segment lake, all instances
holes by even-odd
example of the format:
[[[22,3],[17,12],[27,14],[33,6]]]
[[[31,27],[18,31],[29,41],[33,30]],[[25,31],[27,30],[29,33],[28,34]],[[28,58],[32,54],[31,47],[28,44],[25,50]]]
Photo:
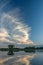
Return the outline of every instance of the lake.
[[[0,65],[43,65],[43,52],[36,52],[32,53],[34,52],[30,53],[24,52],[23,51],[17,52],[15,52],[13,56],[10,56],[6,54],[9,52],[1,52],[0,50]]]

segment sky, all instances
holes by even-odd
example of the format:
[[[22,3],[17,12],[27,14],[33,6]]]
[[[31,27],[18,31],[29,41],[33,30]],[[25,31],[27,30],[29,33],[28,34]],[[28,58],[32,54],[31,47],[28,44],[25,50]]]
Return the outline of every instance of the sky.
[[[33,44],[39,45],[43,45],[43,0],[0,0],[0,46],[4,46],[10,44],[14,44],[18,46],[18,44],[23,46],[24,44],[27,45],[35,45]]]

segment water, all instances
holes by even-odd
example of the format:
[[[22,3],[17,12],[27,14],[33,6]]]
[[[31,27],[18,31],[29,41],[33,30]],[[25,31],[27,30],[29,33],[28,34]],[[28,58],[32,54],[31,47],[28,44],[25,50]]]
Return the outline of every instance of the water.
[[[18,52],[15,52],[13,56],[10,56],[6,54],[9,52],[1,52],[0,50],[0,65],[43,65],[43,52],[38,52],[32,53],[20,52],[22,51]]]

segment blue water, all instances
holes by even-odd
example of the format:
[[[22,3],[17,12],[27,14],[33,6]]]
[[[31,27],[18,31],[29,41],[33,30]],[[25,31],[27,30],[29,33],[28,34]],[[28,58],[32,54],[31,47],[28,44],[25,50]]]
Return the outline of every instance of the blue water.
[[[43,65],[43,52],[38,52],[32,53],[20,52],[22,51],[18,52],[15,52],[13,56],[10,56],[6,54],[9,52],[1,52],[0,50],[0,65]]]

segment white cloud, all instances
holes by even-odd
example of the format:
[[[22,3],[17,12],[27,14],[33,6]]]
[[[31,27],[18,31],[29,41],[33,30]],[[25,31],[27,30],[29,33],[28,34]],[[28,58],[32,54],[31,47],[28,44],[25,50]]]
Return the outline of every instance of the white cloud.
[[[10,37],[7,30],[3,28],[0,28],[0,42],[7,42],[12,43],[14,42],[10,40],[5,37]]]
[[[22,22],[19,17],[15,16],[17,17],[14,17],[12,16],[7,13],[8,14],[4,13],[3,13],[1,18],[1,22],[0,35],[0,40],[1,38],[0,42],[2,40],[7,42],[11,41],[12,43],[16,42],[14,43],[18,42],[20,44],[33,44],[33,43],[30,39],[30,33],[31,27],[30,27],[24,23],[23,24],[23,20]],[[7,39],[5,38],[8,37]],[[9,39],[10,37],[10,41]]]
[[[9,36],[7,30],[3,29],[5,28],[0,28],[0,37],[5,37]]]

